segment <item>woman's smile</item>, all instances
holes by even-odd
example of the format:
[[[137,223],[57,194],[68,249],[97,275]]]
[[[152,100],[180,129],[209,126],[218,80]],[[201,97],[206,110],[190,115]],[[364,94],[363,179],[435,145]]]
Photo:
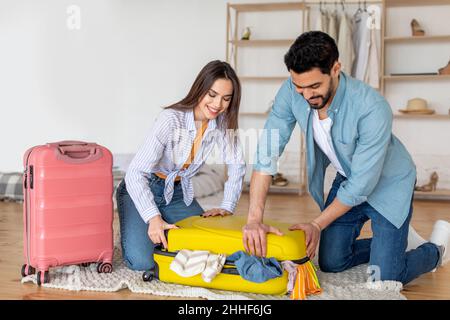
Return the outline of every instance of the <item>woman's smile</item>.
[[[221,109],[219,109],[206,105],[206,107],[209,112],[212,116],[216,116],[220,113]]]

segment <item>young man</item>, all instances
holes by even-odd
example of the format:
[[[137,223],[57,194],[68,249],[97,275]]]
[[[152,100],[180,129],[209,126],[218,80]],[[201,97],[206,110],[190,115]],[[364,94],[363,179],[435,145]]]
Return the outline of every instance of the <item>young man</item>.
[[[285,63],[291,76],[280,88],[265,126],[266,130],[259,143],[251,181],[248,223],[243,229],[243,240],[246,251],[259,256],[266,256],[266,234],[270,232],[281,235],[280,231],[263,223],[264,206],[272,175],[277,172],[277,160],[283,151],[297,122],[305,135],[307,148],[308,187],[311,195],[320,207],[322,214],[309,223],[292,225],[290,230],[299,229],[304,230],[307,238],[307,254],[312,260],[320,237],[319,264],[323,272],[339,272],[360,264],[368,263],[374,268],[378,268],[379,280],[396,280],[405,284],[422,274],[431,271],[442,264],[449,237],[449,223],[440,221],[432,236],[436,243],[415,239],[418,247],[406,252],[408,245],[408,231],[412,213],[412,199],[416,177],[415,166],[406,148],[392,133],[392,111],[386,100],[374,89],[340,71],[339,54],[334,40],[325,33],[315,31],[302,34],[291,47],[285,56]],[[327,198],[324,202],[324,177],[326,168],[331,163],[338,172]],[[370,219],[373,233],[372,239],[356,240],[365,222]]]

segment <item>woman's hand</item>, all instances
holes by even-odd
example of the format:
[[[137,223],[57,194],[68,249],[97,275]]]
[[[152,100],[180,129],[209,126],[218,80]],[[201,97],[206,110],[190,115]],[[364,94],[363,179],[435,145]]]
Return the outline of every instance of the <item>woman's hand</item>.
[[[293,225],[288,229],[291,230],[302,230],[305,232],[306,238],[307,253],[308,257],[312,260],[314,257],[316,253],[316,249],[320,238],[321,231],[321,227],[314,221],[310,223],[302,223]]]
[[[173,224],[169,224],[164,221],[160,215],[158,215],[154,217],[149,221],[148,234],[148,235],[151,241],[155,244],[162,244],[165,249],[168,247],[166,238],[164,232],[165,230],[170,229],[178,229],[178,227],[177,226]]]
[[[218,208],[214,208],[207,211],[202,214],[202,217],[204,217],[219,216],[217,215],[223,216],[232,215],[232,213],[224,209]]]

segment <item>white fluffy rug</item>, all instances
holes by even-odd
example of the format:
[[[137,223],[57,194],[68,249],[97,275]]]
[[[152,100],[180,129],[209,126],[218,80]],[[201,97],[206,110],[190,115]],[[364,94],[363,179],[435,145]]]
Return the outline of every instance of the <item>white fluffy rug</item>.
[[[127,288],[135,293],[192,298],[196,297],[215,300],[224,300],[239,299],[243,300],[254,299],[258,300],[289,299],[289,296],[274,296],[215,290],[164,283],[157,280],[145,283],[142,279],[142,272],[129,270],[122,261],[121,252],[116,246],[113,265],[114,271],[109,274],[99,274],[96,270],[96,264],[92,264],[88,267],[68,266],[50,269],[50,283],[44,284],[43,287],[80,291],[81,290],[112,292]],[[389,281],[367,283],[367,265],[362,265],[338,274],[323,273],[318,270],[318,275],[323,291],[321,295],[307,297],[311,300],[407,300],[400,292],[402,288],[402,283]],[[22,278],[22,283],[29,282],[36,283],[36,274]]]

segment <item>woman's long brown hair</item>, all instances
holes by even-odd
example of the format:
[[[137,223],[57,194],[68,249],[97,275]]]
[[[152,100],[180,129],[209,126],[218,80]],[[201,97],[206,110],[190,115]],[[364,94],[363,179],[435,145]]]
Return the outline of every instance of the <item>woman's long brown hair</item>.
[[[187,96],[178,102],[164,108],[166,109],[170,108],[183,111],[193,109],[208,92],[211,88],[216,80],[221,79],[227,79],[231,81],[233,86],[233,92],[229,107],[227,109],[223,115],[222,121],[218,124],[220,129],[224,130],[229,129],[235,130],[238,129],[238,116],[241,97],[241,87],[240,82],[233,68],[226,62],[215,60],[208,63],[198,74]]]

